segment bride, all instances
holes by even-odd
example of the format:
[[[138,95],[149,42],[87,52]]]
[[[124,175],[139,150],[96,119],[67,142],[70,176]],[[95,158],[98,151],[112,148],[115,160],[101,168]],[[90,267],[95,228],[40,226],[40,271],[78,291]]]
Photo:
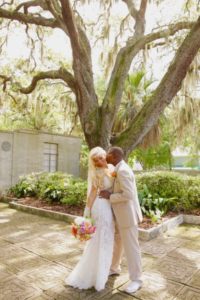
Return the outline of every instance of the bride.
[[[112,259],[114,239],[114,224],[112,211],[110,202],[103,198],[100,198],[98,195],[101,190],[108,189],[112,190],[114,178],[112,175],[115,166],[107,164],[106,159],[106,153],[101,147],[95,147],[90,151],[89,156],[88,185],[87,201],[84,213],[84,217],[91,217],[94,219],[96,227],[96,231],[92,238],[87,242],[84,251],[80,260],[68,277],[65,280],[66,284],[81,289],[88,289],[94,286],[97,291],[103,290],[108,279]]]

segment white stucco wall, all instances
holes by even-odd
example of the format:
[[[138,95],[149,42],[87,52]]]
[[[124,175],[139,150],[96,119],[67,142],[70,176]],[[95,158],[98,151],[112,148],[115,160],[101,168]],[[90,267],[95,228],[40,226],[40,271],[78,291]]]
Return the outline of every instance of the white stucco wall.
[[[0,132],[0,190],[7,187],[11,184],[12,178],[12,152],[13,134],[8,132]]]
[[[18,131],[12,132],[0,131],[0,191],[14,184],[18,181],[20,175],[28,174],[32,172],[38,172],[44,170],[43,164],[44,160],[44,143],[54,143],[58,145],[58,171],[65,172],[79,177],[79,160],[81,143],[81,139],[76,137],[49,134],[41,132],[24,130],[25,131]]]

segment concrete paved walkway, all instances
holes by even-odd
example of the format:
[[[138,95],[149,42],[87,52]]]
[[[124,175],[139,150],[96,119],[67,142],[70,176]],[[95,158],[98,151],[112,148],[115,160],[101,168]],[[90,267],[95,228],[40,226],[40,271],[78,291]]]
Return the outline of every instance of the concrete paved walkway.
[[[24,213],[8,208],[7,204],[0,203],[0,300],[47,299],[64,299],[68,300],[85,299],[109,299],[118,300],[123,299],[132,300],[136,299],[149,300],[167,300],[171,299],[182,300],[195,300],[200,299],[200,226],[181,226],[175,230],[169,232],[164,236],[160,237],[149,242],[141,242],[143,262],[143,274],[144,284],[142,289],[133,295],[129,295],[123,292],[123,287],[128,280],[127,269],[124,261],[123,264],[123,271],[120,276],[110,278],[104,291],[98,293],[93,289],[86,291],[82,291],[64,286],[64,279],[79,259],[83,246],[72,237],[69,232],[69,225],[64,223],[46,218]]]

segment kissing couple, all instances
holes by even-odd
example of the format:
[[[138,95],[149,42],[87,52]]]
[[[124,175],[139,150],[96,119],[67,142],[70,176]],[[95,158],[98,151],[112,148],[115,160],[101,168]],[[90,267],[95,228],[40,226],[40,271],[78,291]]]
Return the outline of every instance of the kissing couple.
[[[121,270],[120,265],[123,252],[124,251],[128,267],[130,281],[124,290],[128,293],[133,293],[140,289],[142,285],[141,274],[142,276],[141,256],[138,238],[138,223],[142,221],[142,213],[139,204],[134,174],[130,168],[123,159],[124,155],[123,150],[118,147],[111,147],[106,154],[106,151],[100,147],[95,147],[89,152],[88,177],[88,189],[86,206],[84,212],[84,217],[92,217],[95,222],[96,230],[93,236],[86,244],[82,255],[78,263],[66,279],[65,283],[75,288],[84,289],[94,288],[99,291],[104,289],[109,276],[114,275],[119,275]]]

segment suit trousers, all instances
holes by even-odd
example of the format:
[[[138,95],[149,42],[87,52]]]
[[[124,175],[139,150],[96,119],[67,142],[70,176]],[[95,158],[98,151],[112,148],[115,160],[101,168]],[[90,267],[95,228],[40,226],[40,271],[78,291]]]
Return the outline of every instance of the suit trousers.
[[[119,228],[116,221],[115,222],[115,240],[114,244],[113,257],[111,267],[111,271],[118,272],[120,271],[120,265],[122,257],[123,251],[124,249],[124,252],[127,262],[129,274],[130,281],[141,280],[142,271],[141,254],[138,238],[138,229],[136,225],[133,226],[128,228]]]

